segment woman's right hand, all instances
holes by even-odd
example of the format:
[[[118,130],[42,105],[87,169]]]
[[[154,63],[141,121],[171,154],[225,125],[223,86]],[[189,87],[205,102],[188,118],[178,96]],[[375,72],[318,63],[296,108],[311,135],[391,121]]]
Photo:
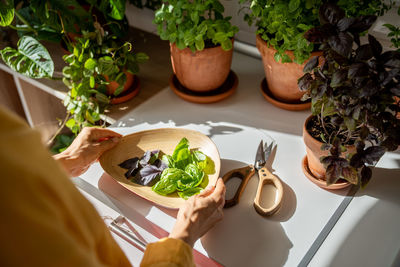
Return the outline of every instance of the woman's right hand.
[[[216,186],[205,190],[203,192],[188,199],[183,207],[179,210],[176,223],[169,236],[170,238],[181,239],[193,247],[195,241],[201,237],[213,227],[218,222],[222,220],[223,216],[223,209],[225,201],[225,186],[222,179],[220,177],[217,181]]]

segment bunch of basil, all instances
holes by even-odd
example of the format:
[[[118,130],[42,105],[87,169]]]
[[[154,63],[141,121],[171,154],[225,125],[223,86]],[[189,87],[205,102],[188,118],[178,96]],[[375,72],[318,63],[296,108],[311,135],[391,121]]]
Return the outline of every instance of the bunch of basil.
[[[185,199],[200,192],[203,188],[201,183],[207,178],[207,174],[213,173],[215,168],[213,161],[203,153],[199,151],[189,151],[189,142],[186,138],[182,138],[178,145],[176,147],[172,155],[163,155],[162,160],[169,165],[162,173],[160,179],[152,188],[152,190],[157,193],[163,195],[167,195],[177,191],[179,196]],[[207,183],[203,184],[207,186]]]
[[[151,186],[153,191],[161,195],[168,195],[176,191],[180,197],[186,199],[193,195],[198,194],[208,183],[208,174],[215,173],[215,165],[211,158],[200,151],[196,150],[191,151],[189,148],[189,141],[184,136],[180,141],[174,150],[172,155],[163,155],[162,160],[158,159],[159,155],[159,150],[153,151],[147,151],[141,159],[137,158],[128,159],[118,166],[129,170],[125,174],[126,178],[131,179],[132,181],[142,185]]]

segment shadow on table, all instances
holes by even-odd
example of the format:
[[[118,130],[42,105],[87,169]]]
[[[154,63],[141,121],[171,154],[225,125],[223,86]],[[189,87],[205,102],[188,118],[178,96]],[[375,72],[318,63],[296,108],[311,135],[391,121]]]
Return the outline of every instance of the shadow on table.
[[[284,230],[279,222],[281,220],[286,220],[291,217],[296,208],[295,196],[292,190],[285,184],[284,189],[285,196],[282,208],[274,215],[267,217],[263,217],[256,212],[253,206],[253,203],[258,183],[257,175],[254,175],[248,183],[242,195],[238,204],[224,210],[224,219],[206,234],[201,240],[202,245],[207,252],[209,256],[221,262],[227,266],[266,266],[282,266],[286,262],[289,252],[293,245],[286,235]],[[221,175],[232,169],[247,166],[244,162],[222,159]],[[237,186],[230,186],[228,181],[227,186],[227,196],[233,195]]]
[[[400,266],[400,233],[399,229],[400,211],[400,196],[399,192],[400,184],[400,169],[396,169],[374,168],[372,179],[365,189],[360,189],[355,196],[350,205],[347,211],[347,216],[353,216],[348,212],[354,212],[357,207],[363,208],[369,204],[373,203],[369,209],[364,208],[366,210],[364,215],[358,221],[354,220],[350,226],[352,229],[332,259],[335,259],[329,266]],[[360,213],[356,213],[355,216],[360,215]]]

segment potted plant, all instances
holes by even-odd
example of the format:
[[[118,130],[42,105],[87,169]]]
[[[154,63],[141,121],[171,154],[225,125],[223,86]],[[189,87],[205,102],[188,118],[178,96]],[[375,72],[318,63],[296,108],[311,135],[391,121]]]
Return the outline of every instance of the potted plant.
[[[73,0],[67,1],[18,1],[6,0],[0,11],[0,26],[4,27],[8,27],[15,30],[21,38],[16,47],[7,47],[0,51],[4,61],[9,67],[18,72],[32,78],[53,78],[54,64],[50,55],[45,47],[40,42],[44,41],[57,42],[63,41],[68,44],[71,42],[71,37],[79,36],[81,30],[93,30],[94,16],[99,20],[101,16],[107,23],[110,31],[114,35],[120,37],[124,37],[124,32],[127,28],[127,21],[125,17],[125,5],[120,1],[102,1],[99,3]]]
[[[319,179],[325,181],[320,185],[334,188],[339,179],[343,179],[352,184],[366,185],[372,174],[371,167],[383,156],[385,152],[395,150],[400,143],[400,121],[396,118],[396,114],[400,109],[400,105],[395,103],[394,96],[400,96],[400,51],[394,51],[382,52],[382,45],[370,34],[366,43],[360,43],[360,34],[366,31],[376,21],[376,16],[346,17],[344,10],[333,4],[328,3],[321,6],[320,13],[321,26],[310,29],[304,37],[314,44],[320,44],[324,59],[323,63],[318,67],[318,57],[314,57],[304,67],[305,75],[299,79],[299,88],[305,92],[305,97],[312,99],[312,116],[305,121],[303,135],[307,150],[305,174],[317,183]]]
[[[244,18],[250,25],[255,23],[257,30],[257,46],[262,57],[266,79],[264,91],[274,100],[272,103],[276,104],[283,108],[298,105],[301,103],[300,99],[304,93],[300,91],[297,86],[297,80],[303,75],[302,70],[304,65],[311,56],[321,55],[319,46],[309,42],[304,37],[304,33],[314,26],[320,25],[318,18],[319,8],[323,1],[317,0],[293,0],[289,1],[277,0],[239,0],[243,4],[245,3],[250,4],[249,12],[245,14]],[[354,16],[372,14],[381,14],[390,7],[382,1],[342,1],[338,0],[338,5],[343,8],[347,16]],[[310,107],[304,104],[298,109]],[[278,105],[281,101],[282,105]]]
[[[102,125],[101,116],[105,108],[109,103],[116,104],[124,102],[132,98],[138,93],[139,87],[139,80],[135,75],[139,70],[139,64],[147,60],[148,56],[143,53],[133,53],[132,48],[132,44],[128,42],[122,42],[114,36],[109,34],[95,21],[96,32],[83,32],[83,37],[76,39],[72,54],[64,56],[64,60],[69,65],[63,68],[63,82],[67,85],[70,90],[64,101],[67,111],[71,117],[66,122],[66,126],[71,129],[73,133],[78,134],[83,126]]]
[[[226,81],[230,71],[233,49],[233,38],[238,29],[230,24],[230,17],[223,17],[224,7],[218,0],[195,0],[191,2],[184,0],[174,0],[168,1],[164,0],[163,4],[155,13],[154,23],[157,25],[160,38],[170,42],[171,59],[173,70],[180,84],[193,91],[209,91],[218,88]]]

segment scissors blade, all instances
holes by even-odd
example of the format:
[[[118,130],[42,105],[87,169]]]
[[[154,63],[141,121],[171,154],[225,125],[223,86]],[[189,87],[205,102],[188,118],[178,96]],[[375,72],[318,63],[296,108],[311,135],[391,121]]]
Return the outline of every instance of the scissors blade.
[[[256,155],[255,162],[254,166],[259,166],[265,164],[265,159],[264,144],[263,140],[261,140],[259,145],[257,149]]]
[[[264,156],[265,160],[266,161],[267,161],[272,152],[273,148],[274,148],[275,144],[274,142],[271,142],[270,145],[269,144],[265,150]]]

